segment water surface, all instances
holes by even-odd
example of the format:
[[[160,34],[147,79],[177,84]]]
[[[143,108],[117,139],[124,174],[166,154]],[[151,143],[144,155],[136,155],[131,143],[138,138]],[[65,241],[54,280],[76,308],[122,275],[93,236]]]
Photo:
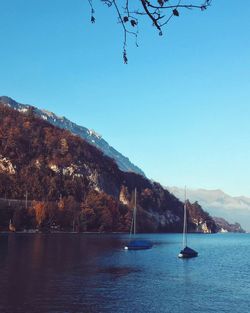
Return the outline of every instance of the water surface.
[[[156,312],[163,313],[209,312],[242,313],[249,313],[250,299],[250,234],[220,234],[210,235],[194,234],[189,236],[190,246],[199,252],[199,257],[188,260],[180,260],[177,256],[181,248],[181,234],[170,234],[138,235],[138,238],[152,239],[154,246],[151,250],[137,251],[124,251],[123,247],[129,238],[125,235],[63,234],[0,234],[0,313],[107,313],[123,313],[127,312],[148,313]]]

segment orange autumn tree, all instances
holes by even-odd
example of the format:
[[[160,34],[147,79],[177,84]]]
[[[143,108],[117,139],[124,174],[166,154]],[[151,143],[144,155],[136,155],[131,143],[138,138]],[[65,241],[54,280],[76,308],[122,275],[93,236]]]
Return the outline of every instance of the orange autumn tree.
[[[35,220],[38,227],[40,228],[45,220],[46,220],[47,214],[46,210],[46,206],[44,202],[40,201],[34,201],[32,202],[32,206],[35,216]]]
[[[59,209],[58,212],[57,221],[60,226],[64,229],[72,230],[77,231],[79,230],[79,223],[80,207],[80,203],[76,201],[72,195],[70,195],[66,197],[61,197],[57,204]]]

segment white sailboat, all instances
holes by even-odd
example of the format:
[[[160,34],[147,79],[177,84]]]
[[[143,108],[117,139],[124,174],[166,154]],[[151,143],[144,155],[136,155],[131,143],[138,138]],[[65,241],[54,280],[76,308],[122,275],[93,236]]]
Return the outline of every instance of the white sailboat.
[[[184,210],[184,214],[183,231],[183,248],[180,252],[178,256],[180,258],[189,258],[196,257],[198,256],[198,252],[194,250],[187,246],[187,208],[186,191],[186,186],[185,188],[185,195]]]
[[[130,240],[130,242],[123,248],[126,250],[141,250],[148,249],[152,248],[152,244],[150,241],[146,240],[132,239],[134,240]],[[133,215],[131,225],[130,234],[130,238],[136,236],[136,227],[137,209],[137,190],[135,187],[135,197],[134,204]]]

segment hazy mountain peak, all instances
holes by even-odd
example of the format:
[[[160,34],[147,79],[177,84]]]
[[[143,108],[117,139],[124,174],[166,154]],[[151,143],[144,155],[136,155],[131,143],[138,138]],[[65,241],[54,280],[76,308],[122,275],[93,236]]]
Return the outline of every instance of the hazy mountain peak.
[[[197,201],[201,204],[204,209],[214,216],[222,216],[228,220],[231,223],[239,222],[244,228],[250,231],[250,198],[243,196],[234,197],[229,195],[220,189],[209,190],[203,189],[191,189],[187,188],[187,197],[191,202]],[[181,200],[184,200],[184,188],[172,187],[167,187],[168,190]]]
[[[0,96],[0,102],[4,103],[6,105],[14,107],[18,106],[18,103],[14,100],[11,98],[7,96]]]

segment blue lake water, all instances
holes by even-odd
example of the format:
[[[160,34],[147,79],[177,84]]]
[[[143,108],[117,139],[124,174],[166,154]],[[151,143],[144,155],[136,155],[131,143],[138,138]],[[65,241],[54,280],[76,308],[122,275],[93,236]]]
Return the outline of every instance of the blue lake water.
[[[138,238],[144,238],[153,240],[154,246],[151,250],[137,251],[126,251],[122,248],[129,238],[125,235],[63,234],[0,234],[0,313],[7,313],[118,313],[132,312],[141,313],[166,313],[207,312],[244,313],[250,312],[250,234],[217,234],[211,235],[193,234],[188,237],[189,245],[200,253],[195,259],[184,260],[177,258],[181,245],[182,236],[178,234],[166,234],[138,235]]]

